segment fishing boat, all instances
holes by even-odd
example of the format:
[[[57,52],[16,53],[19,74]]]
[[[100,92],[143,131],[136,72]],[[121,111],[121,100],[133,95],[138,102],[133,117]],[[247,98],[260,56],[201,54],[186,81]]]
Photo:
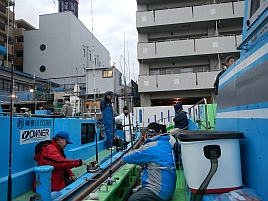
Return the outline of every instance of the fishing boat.
[[[126,151],[130,149],[131,144],[127,145],[118,145],[117,150],[111,151],[106,149],[106,135],[102,121],[97,121],[93,118],[88,118],[74,117],[62,118],[56,115],[37,115],[13,114],[11,119],[8,113],[2,112],[0,116],[0,126],[2,129],[2,136],[1,149],[3,154],[1,154],[1,177],[0,181],[1,195],[2,200],[10,200],[9,195],[14,200],[28,200],[36,194],[31,190],[33,186],[34,170],[37,162],[33,160],[35,147],[38,142],[52,139],[58,131],[63,131],[68,132],[73,143],[67,146],[65,150],[66,157],[72,159],[81,159],[86,160],[89,166],[85,167],[74,168],[73,172],[80,178],[68,187],[69,188],[57,193],[57,199],[62,199],[62,197],[68,197],[79,192],[84,188],[90,185],[96,176],[90,167],[95,164],[99,167],[96,169],[98,176],[113,170],[114,166]],[[117,134],[122,140],[123,136],[122,130],[118,130]],[[10,126],[10,119],[12,122],[13,127]],[[135,132],[134,137],[139,133]],[[80,190],[76,191],[79,185]]]
[[[267,115],[268,100],[266,78],[268,74],[268,30],[268,3],[264,1],[246,0],[242,42],[238,48],[241,52],[241,57],[220,77],[219,94],[215,103],[211,105],[199,102],[192,107],[189,113],[194,113],[189,119],[189,126],[186,130],[174,131],[172,124],[167,126],[169,132],[173,134],[181,142],[177,154],[180,158],[177,170],[177,184],[172,200],[183,201],[193,201],[248,200],[267,200],[268,176],[266,168],[268,164],[267,155],[268,151],[266,144],[268,140]],[[27,200],[35,194],[31,191],[34,174],[33,170],[36,165],[33,159],[35,145],[39,139],[51,139],[56,132],[62,130],[69,132],[75,144],[67,146],[66,155],[70,158],[84,158],[89,163],[96,160],[100,163],[100,168],[97,172],[93,173],[86,170],[77,168],[79,176],[77,181],[59,192],[53,192],[50,196],[49,200],[127,200],[131,194],[137,192],[140,182],[141,167],[130,164],[121,165],[120,160],[125,153],[139,146],[139,134],[141,130],[137,128],[137,140],[120,151],[105,150],[105,136],[103,128],[93,119],[71,118],[33,117],[26,117],[14,116],[12,120],[13,129],[10,137],[10,116],[0,116],[0,126],[2,130],[1,154],[0,185],[1,190],[0,195],[2,200],[8,200],[10,192],[13,200]],[[36,196],[36,200],[41,200],[40,196]]]

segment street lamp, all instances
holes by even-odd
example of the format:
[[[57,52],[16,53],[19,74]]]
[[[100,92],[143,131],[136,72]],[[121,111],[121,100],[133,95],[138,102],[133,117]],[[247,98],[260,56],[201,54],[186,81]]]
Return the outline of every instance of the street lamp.
[[[35,93],[36,89],[35,91],[35,86],[34,86],[29,90],[32,94],[33,93],[34,107],[34,112],[35,114],[36,106],[36,97]]]

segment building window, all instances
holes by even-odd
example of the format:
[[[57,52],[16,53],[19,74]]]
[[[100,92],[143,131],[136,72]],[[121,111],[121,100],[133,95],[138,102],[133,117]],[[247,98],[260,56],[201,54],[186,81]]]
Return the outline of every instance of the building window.
[[[24,42],[24,40],[23,36],[17,36],[16,38],[16,42],[19,43],[20,42]],[[40,49],[41,49],[41,48],[40,47]]]
[[[2,5],[0,5],[0,11],[5,14],[6,12],[6,7]]]
[[[82,124],[81,131],[81,145],[84,144],[91,143],[89,142],[94,142],[95,136],[95,125],[94,123],[90,123],[88,124]]]
[[[85,58],[86,55],[86,51],[84,47],[83,49],[83,55]]]
[[[192,73],[193,71],[193,69],[191,68],[182,68],[181,71],[181,73]]]
[[[20,51],[16,51],[16,57],[23,57],[23,51],[21,49]]]
[[[40,50],[43,51],[46,49],[46,45],[45,44],[41,44],[43,45],[40,45]]]
[[[0,29],[3,31],[5,31],[5,24],[1,22],[0,23]]]
[[[119,80],[119,84],[120,86],[124,86],[123,79],[122,75],[120,75]]]
[[[102,77],[105,78],[113,77],[113,71],[111,70],[103,70],[102,73]]]
[[[40,67],[40,72],[45,72],[46,71],[46,67],[43,65],[41,66]]]

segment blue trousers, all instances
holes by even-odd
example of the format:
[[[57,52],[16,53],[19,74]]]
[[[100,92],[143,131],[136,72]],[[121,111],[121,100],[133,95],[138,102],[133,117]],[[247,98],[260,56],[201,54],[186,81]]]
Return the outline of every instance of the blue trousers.
[[[104,122],[104,125],[106,133],[106,146],[107,148],[111,148],[113,147],[114,131],[114,126],[111,124],[105,124]]]

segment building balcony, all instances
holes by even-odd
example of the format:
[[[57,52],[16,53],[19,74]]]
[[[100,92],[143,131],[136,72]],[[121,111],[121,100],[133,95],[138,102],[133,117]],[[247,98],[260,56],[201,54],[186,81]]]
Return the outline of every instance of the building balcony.
[[[189,90],[212,89],[215,78],[219,72],[220,71],[211,71],[213,72],[209,72],[187,73],[178,74],[158,75],[140,75],[138,80],[139,86],[139,92],[155,92],[168,91]]]
[[[166,0],[137,0],[137,4],[139,5],[143,4],[147,4],[160,3],[166,3]],[[169,0],[169,2],[174,2],[178,0],[176,0]]]
[[[5,14],[7,19],[9,16],[10,21],[13,21],[14,15],[14,14],[10,9],[6,8],[6,13]]]
[[[23,42],[18,42],[14,44],[15,51],[19,50],[23,50]]]
[[[187,26],[195,24],[196,27],[201,27],[208,26],[208,22],[214,23],[215,20],[222,20],[235,19],[237,18],[242,19],[244,15],[244,1],[240,2],[235,2],[216,4],[212,4],[199,6],[195,6],[179,8],[175,8],[160,10],[145,11],[136,13],[136,26],[139,33],[149,33],[154,32],[158,29],[173,30],[175,25],[181,24],[181,26],[175,28],[184,28],[183,24],[187,24]]]
[[[159,59],[172,58],[176,58],[185,56],[202,55],[206,55],[222,53],[226,53],[237,52],[236,47],[241,43],[242,39],[242,35],[231,35],[233,36],[214,37],[208,38],[204,38],[196,39],[167,41],[161,42],[142,43],[138,43],[137,52],[137,57],[139,61],[143,60],[144,61],[150,62],[150,60]]]
[[[23,36],[24,32],[25,29],[23,28],[16,28],[15,31],[15,36]]]
[[[13,52],[12,49],[12,45],[5,43],[5,46],[8,51],[8,52],[11,56]],[[7,47],[7,45],[8,45],[8,46]]]
[[[14,60],[14,64],[17,66],[22,66],[23,64],[23,57],[15,57]]]
[[[13,27],[11,26],[9,26],[9,30],[8,30],[8,26],[6,24],[5,28],[6,34],[8,33],[10,37],[13,37]],[[8,32],[9,31],[9,34]]]

